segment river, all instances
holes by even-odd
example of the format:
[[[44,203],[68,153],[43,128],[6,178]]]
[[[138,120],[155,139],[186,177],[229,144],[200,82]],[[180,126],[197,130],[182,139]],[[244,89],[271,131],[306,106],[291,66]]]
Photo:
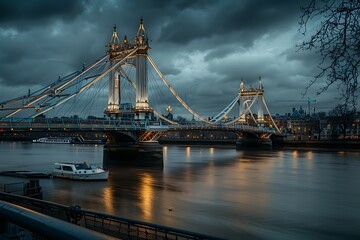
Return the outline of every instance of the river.
[[[164,167],[148,168],[111,165],[109,180],[105,182],[86,182],[57,179],[40,179],[44,200],[70,205],[79,205],[84,209],[89,209],[119,216],[168,226],[230,239],[360,239],[360,152],[304,150],[242,151],[229,147],[190,146],[192,147],[168,145],[163,147]],[[51,171],[55,162],[81,162],[85,160],[92,164],[103,164],[103,145],[44,144],[12,142],[0,142],[0,170],[28,170],[46,172]],[[0,176],[0,185],[27,180],[19,178]]]

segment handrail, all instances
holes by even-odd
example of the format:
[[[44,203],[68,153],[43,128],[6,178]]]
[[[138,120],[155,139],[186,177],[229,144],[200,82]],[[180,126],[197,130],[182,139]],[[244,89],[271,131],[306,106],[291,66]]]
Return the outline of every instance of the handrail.
[[[169,239],[188,240],[192,239],[205,240],[218,240],[222,239],[207,235],[160,225],[111,215],[90,210],[81,209],[79,206],[68,206],[43,200],[35,199],[8,193],[0,192],[0,200],[6,201],[14,204],[18,204],[42,213],[79,224],[79,225],[111,236],[120,237],[124,239],[155,239]]]
[[[21,227],[39,236],[44,237],[47,239],[85,239],[89,240],[94,239],[94,240],[105,239],[116,239],[106,235],[81,227],[77,225],[66,222],[31,210],[11,203],[5,202],[0,200],[0,214],[1,218],[7,222],[9,222]]]
[[[28,121],[26,119],[15,121],[4,121],[0,122],[0,127],[3,131],[11,129],[12,131],[17,130],[22,130],[31,129],[31,131],[56,129],[79,130],[85,131],[90,129],[91,130],[145,130],[149,128],[156,127],[163,131],[168,130],[197,129],[236,130],[234,131],[243,130],[247,130],[257,132],[276,133],[277,129],[262,127],[255,127],[244,125],[223,123],[210,125],[206,124],[193,123],[193,122],[174,125],[164,125],[159,121],[127,121],[95,119],[96,120],[84,119],[63,119],[37,119],[32,121]]]

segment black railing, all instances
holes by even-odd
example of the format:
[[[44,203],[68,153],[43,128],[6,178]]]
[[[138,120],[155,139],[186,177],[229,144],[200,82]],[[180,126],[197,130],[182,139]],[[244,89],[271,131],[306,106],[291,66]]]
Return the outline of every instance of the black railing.
[[[169,239],[180,240],[203,239],[222,239],[216,237],[169,227],[130,219],[120,217],[88,210],[81,209],[79,206],[68,206],[47,201],[35,199],[14,194],[0,192],[0,200],[1,200],[15,204],[37,211],[41,213],[67,221],[87,228],[107,235],[123,239]]]

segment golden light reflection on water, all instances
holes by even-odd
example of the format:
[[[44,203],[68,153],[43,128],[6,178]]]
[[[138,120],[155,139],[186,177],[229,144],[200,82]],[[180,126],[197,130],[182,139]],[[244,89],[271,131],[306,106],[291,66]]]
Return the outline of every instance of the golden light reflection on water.
[[[313,153],[314,152],[310,151],[306,153],[306,159],[309,160],[313,160]]]
[[[190,159],[191,148],[190,147],[186,147],[186,160],[189,161]]]
[[[298,166],[299,154],[297,150],[294,150],[292,153],[292,159],[293,157],[292,161],[293,159],[292,164],[293,168],[298,168]]]
[[[312,160],[314,160],[314,153],[311,151],[309,151],[308,153],[307,151],[306,158],[306,159],[310,161],[306,161],[306,166],[307,170],[312,170],[313,168],[313,164],[314,164]]]
[[[231,172],[226,178],[222,179],[222,185],[227,186],[231,186],[236,180],[236,187],[237,191],[226,193],[226,196],[230,199],[236,199],[236,201],[242,204],[247,206],[248,210],[252,212],[261,212],[265,210],[270,203],[270,197],[266,189],[266,183],[270,181],[273,176],[271,170],[275,161],[271,161],[260,159],[255,155],[249,155],[243,154],[239,156],[240,161],[238,161],[234,167],[231,167]],[[254,199],[254,193],[257,196]]]
[[[165,146],[163,148],[163,161],[166,162],[167,162],[168,158],[168,148],[169,147]]]
[[[210,160],[209,161],[207,175],[207,183],[211,184],[211,186],[215,186],[216,184],[216,169],[214,161]],[[210,153],[212,156],[211,152],[212,152],[210,148]]]
[[[292,153],[292,157],[295,158],[299,157],[298,156],[298,151],[296,150],[295,149]]]
[[[208,150],[210,151],[210,155],[214,155],[214,148],[212,147]]]
[[[106,212],[113,213],[114,213],[114,210],[113,205],[114,207],[113,201],[113,197],[112,192],[110,188],[111,187],[107,187],[103,189],[104,203],[104,205]]]
[[[149,174],[144,172],[141,176],[141,185],[140,189],[141,203],[142,212],[144,213],[144,220],[148,221],[152,221],[153,205],[154,191],[152,183],[154,182],[154,181],[153,177]]]

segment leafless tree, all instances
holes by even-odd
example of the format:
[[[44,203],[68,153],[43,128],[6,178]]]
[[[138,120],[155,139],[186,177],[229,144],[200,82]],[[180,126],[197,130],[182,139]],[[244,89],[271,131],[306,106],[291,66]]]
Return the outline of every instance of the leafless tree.
[[[318,95],[326,91],[331,85],[336,84],[340,92],[340,98],[344,101],[346,105],[351,105],[356,108],[359,86],[358,82],[360,66],[360,0],[311,0],[308,6],[302,8],[302,13],[299,31],[303,34],[311,35],[310,38],[302,42],[298,47],[300,50],[315,51],[322,56],[322,60],[318,65],[320,71],[309,84],[306,89],[306,93],[314,83],[325,80],[325,86],[319,89]],[[308,27],[313,24],[318,24],[318,27],[314,33],[309,32]]]
[[[345,104],[341,105],[342,104],[338,105],[335,108],[329,112],[329,119],[332,126],[333,134],[334,136],[334,132],[338,129],[340,130],[344,139],[345,139],[347,134],[346,131],[350,127],[354,120],[354,117],[356,112],[353,110],[349,110]]]

